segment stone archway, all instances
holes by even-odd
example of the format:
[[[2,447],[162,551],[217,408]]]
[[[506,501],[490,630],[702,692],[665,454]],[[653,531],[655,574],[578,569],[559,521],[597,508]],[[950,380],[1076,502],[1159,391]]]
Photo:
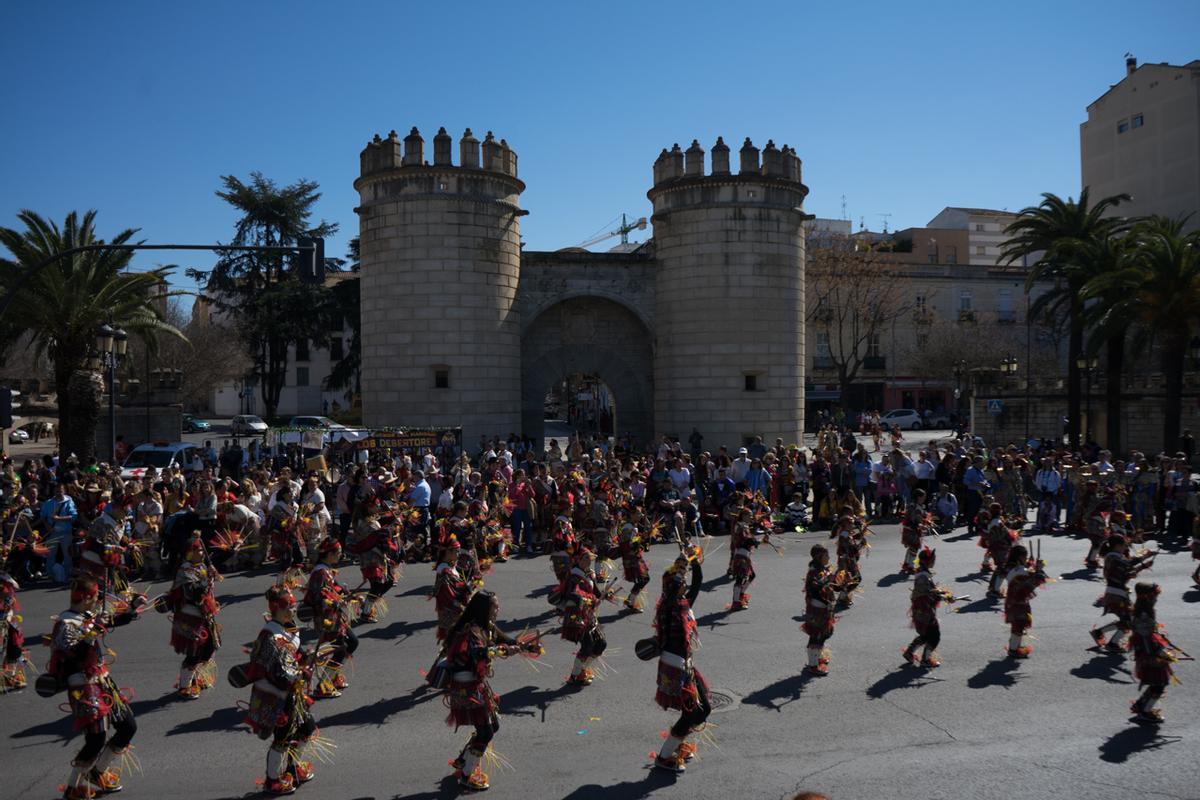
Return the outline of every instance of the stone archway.
[[[614,396],[617,409],[618,436],[628,432],[640,443],[653,438],[653,336],[638,316],[622,304],[609,299],[591,296],[580,296],[566,299],[547,308],[535,317],[522,334],[522,427],[524,435],[541,440],[544,431],[543,408],[545,395],[553,383],[575,373],[594,375],[604,381]]]

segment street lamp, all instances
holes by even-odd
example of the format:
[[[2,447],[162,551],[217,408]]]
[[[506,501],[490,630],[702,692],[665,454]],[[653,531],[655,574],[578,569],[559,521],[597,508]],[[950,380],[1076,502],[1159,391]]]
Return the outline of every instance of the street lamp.
[[[1089,442],[1093,439],[1092,430],[1091,407],[1091,376],[1098,366],[1098,359],[1094,357],[1090,358],[1083,356],[1079,356],[1076,361],[1076,368],[1084,374],[1086,403],[1085,408],[1085,413],[1086,425],[1084,435],[1085,439]]]
[[[95,333],[95,356],[88,361],[97,369],[102,369],[106,372],[108,384],[110,436],[110,463],[115,465],[117,460],[116,445],[115,384],[116,369],[121,358],[125,356],[128,344],[128,337],[125,331],[119,328],[114,328],[108,324],[103,324]]]
[[[1015,375],[1018,370],[1019,366],[1017,359],[1013,356],[1006,356],[1001,363],[1000,370],[1002,374],[1011,375]]]

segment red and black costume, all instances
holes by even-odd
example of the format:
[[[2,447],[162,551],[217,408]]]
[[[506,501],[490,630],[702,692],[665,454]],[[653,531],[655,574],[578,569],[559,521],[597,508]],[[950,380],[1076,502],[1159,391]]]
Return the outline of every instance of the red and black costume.
[[[805,582],[806,611],[801,630],[809,636],[807,647],[807,669],[810,674],[821,676],[828,674],[828,655],[825,650],[825,644],[832,635],[835,625],[834,607],[837,599],[838,587],[828,563],[829,559],[828,552],[823,545],[815,545],[811,551],[811,559]]]
[[[51,651],[47,672],[56,682],[59,689],[65,689],[75,731],[82,731],[85,736],[84,745],[73,760],[71,777],[64,788],[64,798],[71,800],[87,800],[99,794],[120,791],[120,768],[114,766],[114,760],[127,753],[137,726],[125,692],[117,687],[108,670],[104,637],[111,628],[127,624],[136,618],[136,606],[128,606],[113,614],[92,610],[101,596],[99,585],[90,579],[76,581],[71,590],[72,609],[60,614],[49,639]]]
[[[1129,584],[1138,573],[1150,566],[1155,553],[1133,558],[1129,557],[1128,542],[1124,536],[1114,535],[1109,537],[1102,548],[1103,559],[1103,573],[1106,583],[1106,589],[1100,600],[1102,614],[1116,616],[1116,621],[1092,629],[1091,635],[1099,648],[1106,645],[1105,633],[1114,631],[1106,646],[1116,653],[1124,650],[1122,639],[1131,631],[1133,605],[1129,590]]]
[[[624,579],[632,584],[628,597],[624,602],[625,606],[636,612],[642,612],[641,592],[649,582],[649,568],[643,556],[647,549],[646,543],[633,521],[625,521],[620,528],[618,547],[622,562]]]
[[[213,590],[213,585],[219,576],[205,557],[203,543],[198,536],[191,540],[186,558],[177,571],[172,587],[163,600],[163,606],[172,612],[171,646],[183,659],[177,688],[180,695],[189,699],[196,699],[203,690],[214,686],[215,666],[214,656],[220,645],[220,626],[216,619],[219,609]]]
[[[0,694],[10,690],[23,689],[27,684],[25,666],[23,633],[17,616],[20,606],[16,596],[19,585],[8,573],[0,569],[0,664]]]
[[[1032,609],[1031,602],[1038,588],[1046,582],[1047,578],[1042,561],[1031,562],[1025,547],[1018,545],[1012,548],[1008,564],[1007,579],[1009,586],[1005,604],[1005,621],[1010,627],[1010,639],[1007,652],[1009,656],[1016,658],[1028,658],[1033,648],[1024,643],[1025,635],[1032,626]]]
[[[699,642],[693,608],[701,589],[703,578],[700,560],[685,562],[682,556],[663,574],[663,591],[656,608],[654,626],[659,658],[655,702],[664,709],[681,711],[680,717],[670,729],[655,762],[656,767],[676,772],[683,771],[685,762],[695,753],[695,746],[687,741],[688,737],[703,726],[711,712],[708,683],[691,661]],[[685,583],[688,564],[692,571],[690,587]]]
[[[583,556],[568,575],[560,590],[564,611],[562,638],[579,646],[568,682],[578,685],[589,685],[595,677],[589,665],[605,651],[607,643],[598,620],[596,608],[604,597],[605,589],[599,585],[590,565],[592,558],[590,551],[582,550]]]
[[[1172,653],[1174,647],[1166,637],[1156,619],[1155,605],[1160,589],[1156,584],[1138,583],[1135,588],[1137,598],[1134,605],[1132,620],[1132,634],[1129,646],[1135,661],[1135,676],[1143,690],[1141,696],[1131,704],[1131,708],[1136,720],[1141,722],[1158,723],[1162,721],[1162,712],[1153,707],[1166,695],[1166,688],[1173,676],[1172,664],[1175,659]]]
[[[748,587],[756,577],[752,561],[753,550],[761,543],[754,534],[754,524],[749,511],[742,511],[742,517],[734,525],[731,544],[732,551],[729,571],[733,578],[733,598],[731,608],[735,610],[748,608],[750,597]]]
[[[277,621],[281,613],[295,608],[295,599],[289,589],[274,586],[266,592],[271,615],[253,645],[246,677],[253,681],[249,710],[245,721],[259,738],[273,740],[267,755],[265,790],[272,794],[289,794],[300,784],[316,776],[311,763],[300,759],[297,754],[319,731],[310,710],[312,702],[306,689],[311,670],[300,650],[300,638],[293,613],[290,622]]]
[[[853,604],[852,594],[861,584],[860,558],[863,551],[867,547],[865,530],[859,521],[852,517],[841,517],[836,530],[837,577],[840,588],[838,595],[838,600],[848,606]]]
[[[1019,532],[1008,527],[997,507],[993,513],[986,529],[987,554],[997,567],[993,573],[989,586],[988,597],[1004,597],[1003,585],[1008,573],[1000,567],[1008,564],[1009,558],[1012,548],[1019,539]]]
[[[89,525],[85,539],[82,545],[78,572],[95,580],[102,588],[102,592],[120,593],[127,589],[125,557],[128,543],[124,535],[124,509],[119,503],[108,503],[101,514]]]
[[[317,649],[323,651],[328,650],[325,666],[318,668],[313,696],[318,699],[337,697],[349,685],[345,675],[345,668],[358,646],[358,638],[351,628],[356,602],[355,595],[337,580],[338,569],[325,561],[331,556],[340,556],[341,548],[336,539],[326,538],[319,546],[320,560],[311,572],[302,602],[312,612],[312,623],[317,636]]]
[[[362,612],[362,620],[374,622],[378,620],[380,613],[387,610],[383,598],[395,584],[395,571],[399,561],[399,548],[387,525],[390,520],[386,518],[381,522],[375,509],[371,509],[355,526],[347,541],[347,549],[358,557],[363,580],[368,583],[370,588]]]
[[[564,582],[569,573],[577,545],[572,524],[568,518],[561,514],[555,520],[553,533],[551,539],[551,563],[555,576],[559,583]],[[565,498],[560,500],[560,504],[566,502]]]
[[[905,513],[902,523],[901,532],[901,543],[905,549],[905,555],[900,570],[903,574],[916,574],[916,558],[922,547],[922,537],[930,524],[930,517],[921,501],[924,493],[917,490]]]
[[[925,547],[920,556],[921,569],[916,575],[910,598],[910,614],[913,627],[918,634],[902,654],[906,662],[910,664],[916,663],[916,648],[923,647],[920,663],[928,668],[940,666],[936,651],[941,639],[940,624],[937,615],[938,608],[942,602],[955,600],[953,594],[947,589],[937,586],[932,576],[935,559],[935,551]]]
[[[458,556],[461,549],[456,539],[452,537],[443,547],[443,558],[436,568],[434,600],[437,617],[437,642],[443,642],[448,632],[461,615],[471,594],[471,584],[458,570],[457,564],[462,563]]]

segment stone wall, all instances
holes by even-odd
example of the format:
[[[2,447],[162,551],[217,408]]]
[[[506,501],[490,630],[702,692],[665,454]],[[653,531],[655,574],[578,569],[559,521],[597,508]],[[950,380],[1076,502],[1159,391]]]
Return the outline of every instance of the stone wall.
[[[1132,450],[1153,453],[1177,450],[1177,443],[1164,443],[1162,439],[1164,395],[1159,381],[1150,380],[1141,385],[1128,387],[1122,398],[1122,441],[1115,446],[1106,440],[1107,425],[1104,393],[1093,388],[1091,399],[1092,418],[1090,426],[1094,440],[1117,453],[1126,454]],[[992,382],[980,386],[972,402],[972,429],[990,444],[1003,444],[1022,441],[1026,433],[1026,395],[1024,381],[1011,382]],[[1028,433],[1035,438],[1061,438],[1065,431],[1063,420],[1067,413],[1067,397],[1060,381],[1049,383],[1035,383],[1030,386]],[[1185,386],[1182,417],[1180,429],[1200,433],[1200,386],[1194,381]],[[989,413],[987,400],[1000,400],[1003,410],[1000,414]],[[1088,429],[1086,395],[1082,419],[1084,431]]]
[[[174,443],[182,440],[182,405],[155,405],[148,407],[129,406],[116,408],[116,434],[122,436],[129,449],[148,442],[161,442]],[[111,452],[110,425],[107,402],[104,402],[95,436],[97,458],[106,462]]]

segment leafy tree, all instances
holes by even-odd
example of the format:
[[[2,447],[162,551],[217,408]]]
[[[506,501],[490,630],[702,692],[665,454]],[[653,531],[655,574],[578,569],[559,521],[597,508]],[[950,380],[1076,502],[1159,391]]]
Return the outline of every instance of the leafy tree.
[[[332,287],[333,311],[337,318],[345,321],[351,330],[351,336],[344,349],[342,357],[332,365],[331,374],[325,379],[325,388],[332,390],[344,389],[349,403],[353,406],[353,398],[361,394],[360,370],[361,366],[360,280],[357,274],[360,268],[359,249],[360,239],[356,237],[349,242],[346,261],[353,276],[338,282]]]
[[[161,334],[183,338],[179,330],[164,320],[154,301],[170,272],[169,267],[140,272],[126,271],[132,256],[129,251],[103,250],[78,254],[52,262],[21,288],[3,323],[29,332],[36,355],[46,354],[53,364],[54,384],[58,399],[60,442],[63,453],[74,453],[82,460],[89,460],[95,452],[95,431],[100,393],[94,370],[87,369],[97,329],[106,322],[152,342]],[[61,227],[25,209],[17,215],[26,230],[0,228],[0,242],[13,258],[0,258],[0,288],[10,289],[31,269],[56,253],[87,245],[129,243],[138,229],[125,229],[108,242],[96,236],[94,209],[81,216],[71,211]]]
[[[289,347],[305,340],[319,347],[327,344],[331,302],[327,288],[299,282],[296,256],[289,254],[227,251],[210,271],[190,269],[187,274],[200,281],[210,301],[236,328],[253,362],[253,372],[262,386],[261,395],[269,417],[275,416],[286,377]],[[321,196],[316,183],[302,179],[282,188],[259,172],[252,172],[247,183],[232,175],[222,176],[217,196],[241,212],[231,244],[241,246],[292,246],[303,236],[327,237],[336,233],[338,225],[326,222],[310,223],[314,207]],[[327,268],[338,268],[337,259],[328,259]]]
[[[1070,443],[1073,448],[1079,447],[1081,407],[1080,373],[1076,361],[1083,352],[1085,323],[1081,290],[1091,275],[1088,247],[1118,232],[1125,224],[1123,220],[1105,215],[1130,196],[1124,194],[1111,196],[1090,205],[1089,189],[1085,186],[1077,203],[1072,197],[1065,200],[1051,193],[1044,193],[1040,206],[1025,208],[1005,231],[1010,237],[1002,248],[1001,260],[1010,263],[1029,257],[1038,256],[1027,278],[1026,292],[1030,292],[1039,281],[1054,280],[1056,286],[1035,300],[1030,313],[1036,315],[1050,314],[1068,319],[1068,418]]]
[[[1102,330],[1132,322],[1136,327],[1135,337],[1140,345],[1151,335],[1159,340],[1165,384],[1163,431],[1163,449],[1171,453],[1177,448],[1181,424],[1183,383],[1187,352],[1192,337],[1200,325],[1200,232],[1183,233],[1187,218],[1172,220],[1161,217],[1153,217],[1137,225],[1133,233],[1135,243],[1130,257],[1121,268],[1097,276],[1085,286],[1084,297],[1101,299],[1107,307],[1099,323]]]
[[[1105,442],[1109,448],[1119,449],[1121,445],[1121,403],[1125,377],[1126,344],[1131,320],[1127,317],[1110,317],[1106,325],[1097,324],[1111,306],[1121,299],[1115,288],[1106,293],[1102,292],[1089,297],[1099,302],[1085,303],[1084,324],[1090,331],[1085,351],[1089,359],[1103,348],[1105,356],[1105,395],[1106,421]],[[1102,276],[1122,270],[1133,255],[1133,238],[1121,230],[1114,230],[1109,235],[1083,244],[1081,261],[1088,281],[1083,292],[1087,301],[1086,286]]]

